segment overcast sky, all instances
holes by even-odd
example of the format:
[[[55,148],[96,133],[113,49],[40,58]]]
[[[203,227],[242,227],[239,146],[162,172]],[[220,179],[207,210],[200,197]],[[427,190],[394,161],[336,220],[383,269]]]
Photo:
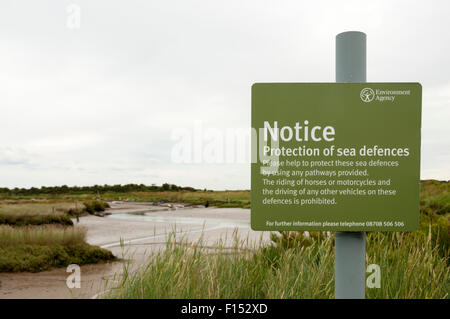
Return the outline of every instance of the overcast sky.
[[[204,127],[245,128],[250,126],[250,87],[253,82],[334,82],[335,35],[343,31],[358,30],[367,33],[368,49],[367,81],[376,82],[421,82],[423,87],[421,178],[450,179],[450,1],[289,1],[235,0],[123,1],[1,0],[0,9],[0,187],[24,187],[48,185],[82,185],[132,183],[159,184],[167,182],[179,185],[213,189],[248,189],[250,184],[250,164],[176,164],[171,162],[172,132],[174,128],[193,128],[195,120],[201,120]],[[73,8],[80,8],[80,24],[78,29]]]

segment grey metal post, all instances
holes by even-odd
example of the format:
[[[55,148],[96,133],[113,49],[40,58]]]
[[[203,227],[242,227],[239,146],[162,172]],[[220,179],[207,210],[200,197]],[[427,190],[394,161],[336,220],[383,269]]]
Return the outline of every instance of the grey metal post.
[[[365,261],[366,237],[365,232],[336,232],[335,237],[335,299],[365,299],[365,274],[366,276]],[[366,35],[361,32],[352,31],[340,33],[336,37],[336,82],[366,82]]]

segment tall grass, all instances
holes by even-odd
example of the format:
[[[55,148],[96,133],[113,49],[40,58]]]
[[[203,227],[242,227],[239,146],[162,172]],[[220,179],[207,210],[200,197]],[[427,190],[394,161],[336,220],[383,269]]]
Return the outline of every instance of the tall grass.
[[[65,201],[55,201],[51,202],[47,201],[25,201],[27,202],[19,201],[3,201],[0,205],[0,213],[7,213],[38,214],[63,213],[69,209],[78,207],[83,205],[78,204],[72,200],[71,202]]]
[[[6,225],[0,225],[0,248],[23,245],[49,245],[58,244],[65,245],[84,244],[86,236],[87,229],[82,227],[72,227],[46,226],[36,226],[14,227]]]
[[[290,247],[279,245],[259,245],[249,250],[242,242],[229,249],[219,245],[216,249],[202,247],[201,243],[191,244],[173,238],[168,241],[166,249],[155,253],[150,257],[148,264],[139,271],[125,276],[118,286],[105,295],[106,298],[328,298],[334,298],[334,260],[333,237],[316,239],[312,238],[309,244]],[[447,262],[438,252],[437,246],[433,246],[429,239],[398,233],[383,234],[378,233],[368,235],[367,264],[376,263],[381,266],[381,288],[367,289],[367,298],[449,298],[449,270]]]
[[[102,212],[109,207],[108,203],[98,200],[88,200],[79,205],[77,202],[57,201],[48,202],[50,201],[4,201],[0,206],[0,225],[9,225],[18,226],[37,225],[58,224],[66,226],[73,226],[72,217],[78,217],[88,213],[91,214],[97,214],[98,212]]]
[[[380,289],[367,289],[367,297],[373,298],[449,298],[450,290],[450,272],[448,262],[448,254],[443,256],[439,241],[434,243],[431,239],[431,233],[427,234],[419,233],[403,233],[394,232],[390,233],[370,233],[367,238],[367,264],[380,264],[382,277]]]
[[[6,203],[0,205],[0,224],[19,226],[34,225],[57,224],[68,226],[74,225],[69,216],[67,211],[76,207],[75,203],[62,202],[52,203],[35,203],[31,202],[25,203],[10,203],[6,204]]]
[[[105,261],[116,260],[111,252],[105,249],[90,245],[85,242],[86,229],[78,227],[64,227],[55,225],[14,227],[5,225],[0,225],[0,272],[19,272],[23,271],[32,272],[36,272],[49,269],[53,267],[60,267],[75,263],[80,265]]]

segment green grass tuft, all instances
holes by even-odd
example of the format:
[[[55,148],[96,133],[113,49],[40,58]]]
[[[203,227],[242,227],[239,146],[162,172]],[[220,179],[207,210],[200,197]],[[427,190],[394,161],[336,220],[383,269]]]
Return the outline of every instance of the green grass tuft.
[[[86,232],[85,228],[73,227],[68,228],[59,226],[32,226],[22,227],[0,226],[0,272],[35,272],[47,270],[53,267],[58,267],[67,266],[70,264],[76,264],[80,265],[96,263],[103,261],[112,261],[116,259],[112,253],[108,250],[87,244],[85,241]]]
[[[110,207],[108,203],[100,200],[89,200],[91,201],[87,201],[83,202],[83,203],[85,207],[85,211],[90,214],[94,214],[98,212],[102,212],[106,210],[105,209]]]
[[[166,249],[153,254],[149,259],[148,264],[136,273],[127,275],[117,286],[106,294],[105,298],[242,298],[334,298],[334,260],[333,237],[319,235],[295,241],[278,241],[270,245],[261,245],[250,250],[240,243],[230,249],[220,246],[215,249],[205,248],[198,244],[190,244],[172,239],[168,243]],[[450,274],[446,259],[439,252],[439,243],[433,244],[426,234],[392,233],[370,233],[367,238],[367,264],[375,263],[380,265],[382,277],[380,289],[366,289],[366,298],[449,298]]]

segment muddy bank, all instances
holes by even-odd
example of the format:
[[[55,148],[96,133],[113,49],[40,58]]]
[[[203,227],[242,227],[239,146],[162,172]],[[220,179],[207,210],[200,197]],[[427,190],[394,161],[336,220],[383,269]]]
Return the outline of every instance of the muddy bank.
[[[203,245],[212,247],[220,240],[224,246],[232,246],[234,242],[234,232],[242,239],[248,238],[250,243],[255,243],[261,240],[268,240],[268,233],[255,232],[250,229],[250,210],[241,208],[185,207],[181,204],[161,204],[129,202],[113,202],[105,217],[87,216],[80,218],[79,222],[74,220],[75,225],[87,227],[87,242],[110,250],[118,257],[130,261],[131,269],[136,269],[146,261],[150,253],[159,249],[164,249],[169,233],[175,233],[178,238],[182,238],[189,242],[196,242],[202,237]],[[0,273],[0,298],[90,298],[102,291],[107,284],[112,282],[119,276],[123,266],[120,261],[108,264],[88,265],[81,267],[81,289],[68,289],[66,285],[67,274],[65,269],[56,269],[39,273]]]

